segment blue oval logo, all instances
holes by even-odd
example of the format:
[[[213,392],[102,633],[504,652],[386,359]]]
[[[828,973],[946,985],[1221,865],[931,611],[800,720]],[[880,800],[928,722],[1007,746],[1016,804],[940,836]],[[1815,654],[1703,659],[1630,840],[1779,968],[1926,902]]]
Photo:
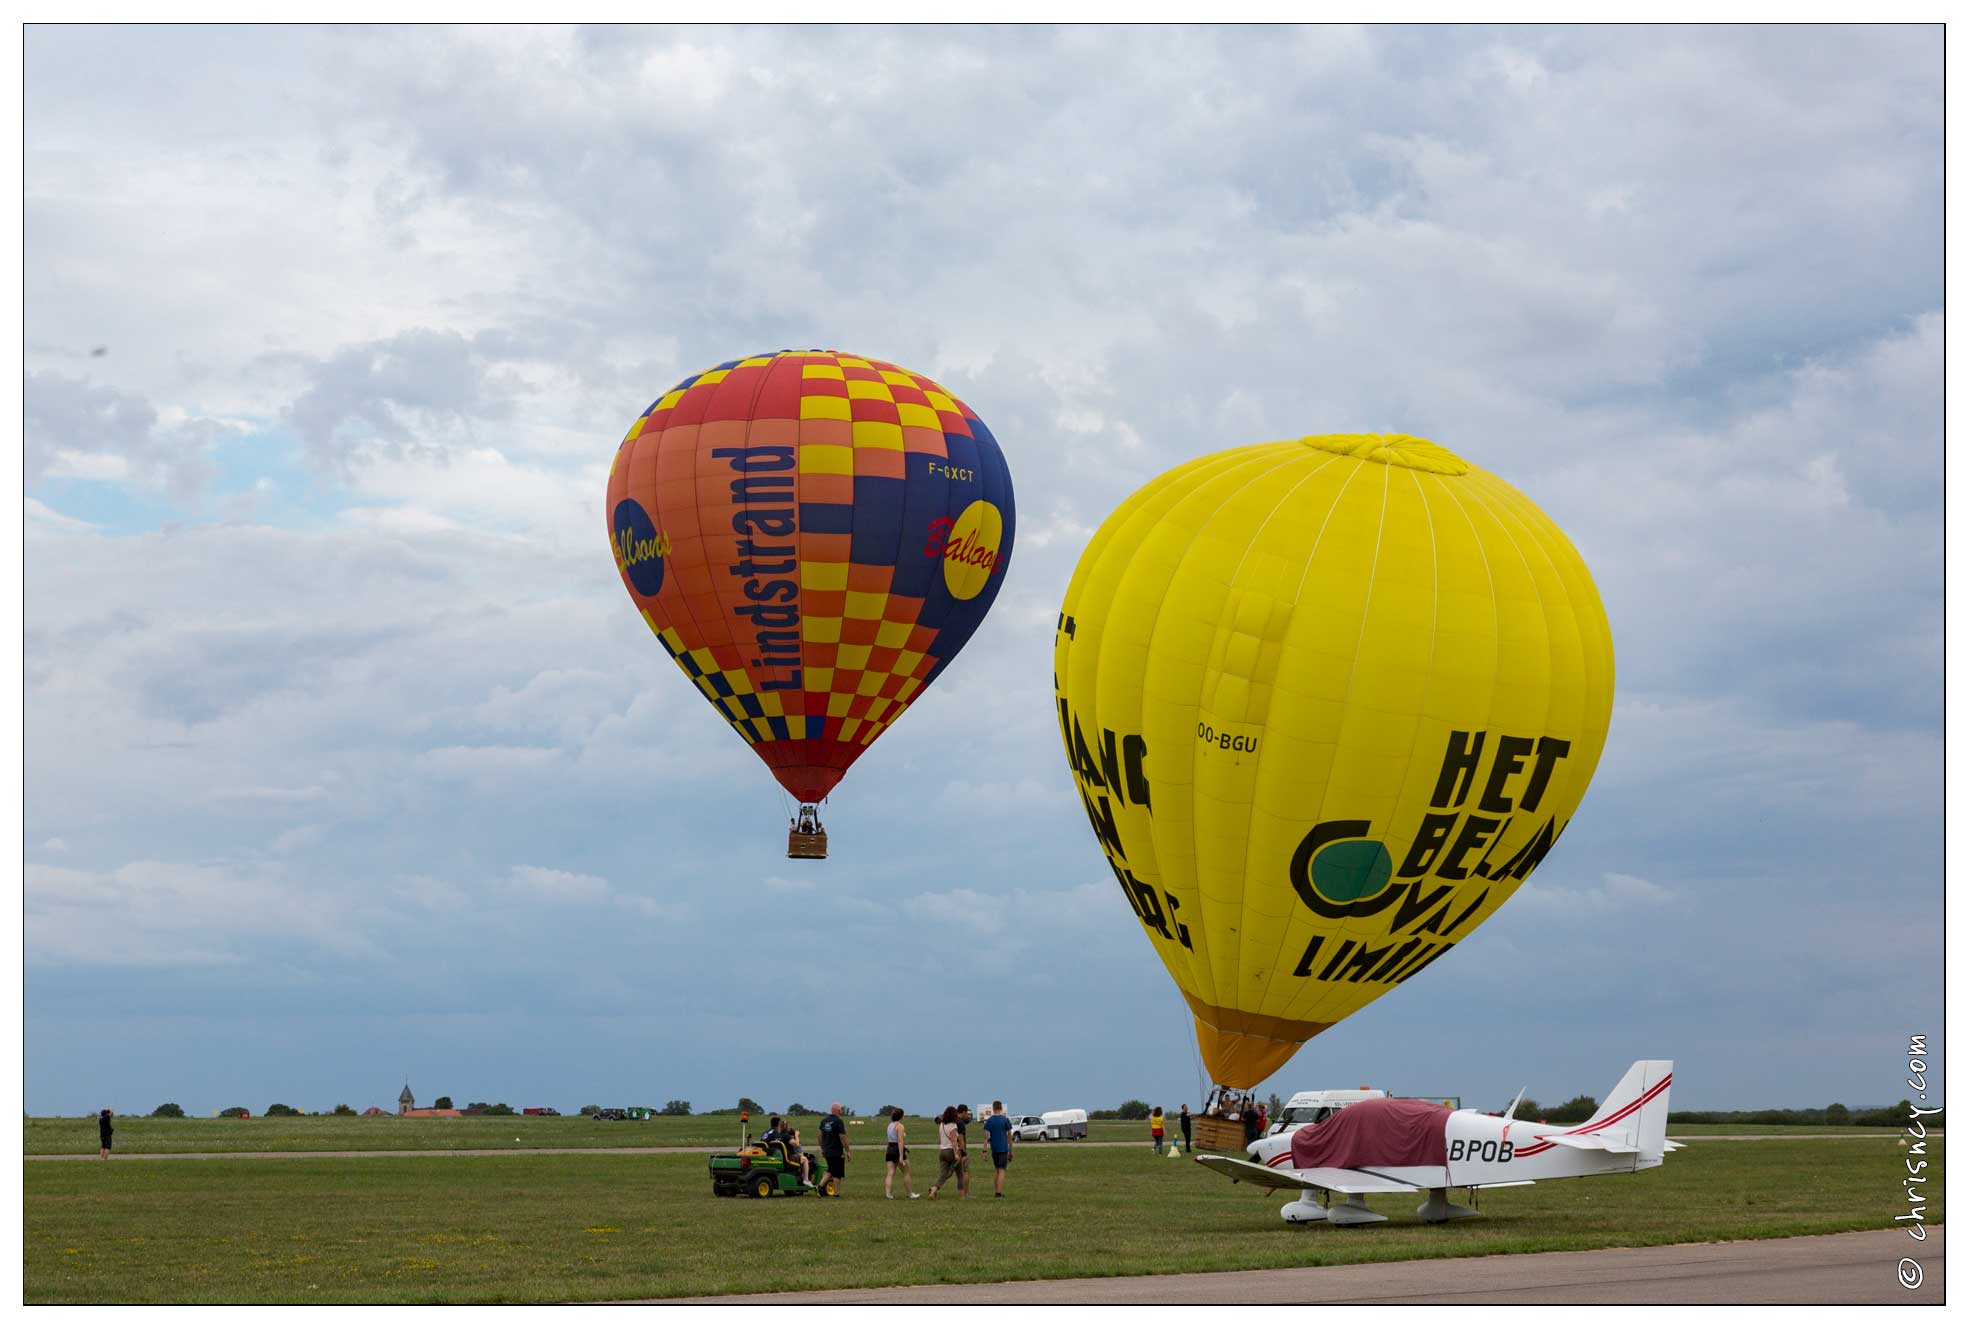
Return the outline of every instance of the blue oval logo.
[[[640,504],[630,498],[617,503],[611,522],[611,539],[618,567],[627,577],[636,592],[644,597],[655,597],[662,588],[665,569],[664,560],[670,549],[669,540],[661,534]]]

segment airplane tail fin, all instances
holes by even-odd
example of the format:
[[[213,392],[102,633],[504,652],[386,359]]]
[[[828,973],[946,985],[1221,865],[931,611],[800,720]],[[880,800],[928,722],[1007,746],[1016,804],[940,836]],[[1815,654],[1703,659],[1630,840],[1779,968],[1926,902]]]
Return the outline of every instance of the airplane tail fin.
[[[1659,1164],[1666,1151],[1666,1132],[1672,1077],[1673,1061],[1635,1061],[1602,1102],[1587,1132],[1607,1139],[1637,1153],[1640,1166]]]

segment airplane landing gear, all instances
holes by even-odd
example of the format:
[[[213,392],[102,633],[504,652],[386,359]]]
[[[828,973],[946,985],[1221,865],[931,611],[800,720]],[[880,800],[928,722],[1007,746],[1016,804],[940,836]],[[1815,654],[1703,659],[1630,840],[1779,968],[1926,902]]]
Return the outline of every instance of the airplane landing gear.
[[[1292,1224],[1300,1224],[1326,1221],[1328,1217],[1328,1209],[1316,1202],[1314,1189],[1302,1190],[1300,1198],[1281,1207],[1280,1214],[1285,1221]]]
[[[1389,1221],[1387,1217],[1368,1208],[1362,1196],[1342,1193],[1340,1203],[1328,1205],[1326,1217],[1329,1223],[1338,1227],[1349,1227]]]
[[[1429,1193],[1428,1199],[1416,1209],[1416,1213],[1425,1223],[1440,1224],[1453,1220],[1480,1217],[1478,1210],[1450,1203],[1447,1199],[1446,1188],[1432,1188]]]

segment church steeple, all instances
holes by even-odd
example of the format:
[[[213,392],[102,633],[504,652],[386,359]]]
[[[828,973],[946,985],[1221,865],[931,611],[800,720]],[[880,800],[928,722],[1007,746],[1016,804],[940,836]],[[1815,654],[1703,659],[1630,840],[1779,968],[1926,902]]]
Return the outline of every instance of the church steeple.
[[[403,1115],[414,1107],[414,1096],[410,1088],[406,1083],[399,1097],[399,1115]]]

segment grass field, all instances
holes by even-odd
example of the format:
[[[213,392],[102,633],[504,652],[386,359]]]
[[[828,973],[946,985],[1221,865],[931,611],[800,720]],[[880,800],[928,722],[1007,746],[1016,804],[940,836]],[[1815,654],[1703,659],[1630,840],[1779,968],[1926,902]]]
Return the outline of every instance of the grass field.
[[[1486,1194],[1483,1220],[1432,1228],[1412,1219],[1413,1197],[1380,1197],[1374,1203],[1396,1221],[1366,1229],[1289,1228],[1276,1217],[1281,1200],[1147,1150],[1025,1146],[1015,1156],[1010,1198],[992,1200],[988,1172],[974,1200],[884,1201],[878,1151],[859,1152],[843,1199],[724,1200],[712,1197],[701,1157],[611,1155],[42,1162],[24,1166],[25,1299],[30,1302],[528,1302],[1275,1267],[1806,1234],[1889,1226],[1901,1200],[1902,1145],[1894,1139],[1697,1143],[1646,1174],[1551,1182]],[[1928,1221],[1944,1220],[1937,1186]],[[1940,1143],[1931,1146],[1932,1175],[1942,1168]]]
[[[117,1117],[114,1145],[118,1153],[277,1152],[312,1150],[594,1148],[617,1146],[718,1146],[736,1143],[737,1121],[722,1117],[664,1117],[646,1121],[598,1122],[579,1117],[376,1118],[314,1116],[237,1119]],[[95,1118],[34,1118],[25,1121],[25,1154],[93,1154],[98,1150]],[[1709,1134],[1809,1134],[1894,1135],[1881,1129],[1766,1126],[1677,1126],[1670,1133],[1682,1139]],[[1091,1141],[1146,1141],[1146,1122],[1090,1122]],[[878,1123],[850,1128],[850,1139],[857,1144],[878,1145],[884,1138]],[[908,1120],[910,1139],[920,1145],[935,1140],[935,1129],[926,1119]],[[804,1142],[816,1143],[818,1118],[798,1119]]]

